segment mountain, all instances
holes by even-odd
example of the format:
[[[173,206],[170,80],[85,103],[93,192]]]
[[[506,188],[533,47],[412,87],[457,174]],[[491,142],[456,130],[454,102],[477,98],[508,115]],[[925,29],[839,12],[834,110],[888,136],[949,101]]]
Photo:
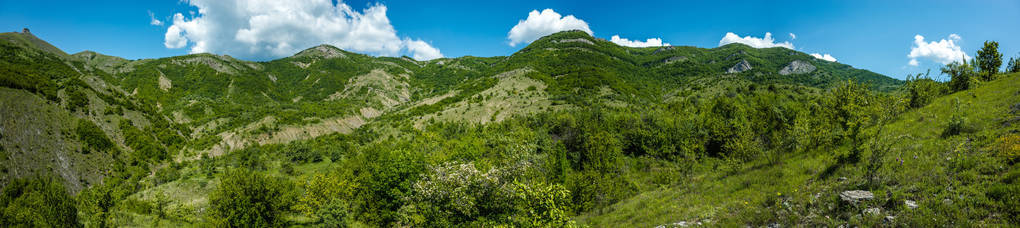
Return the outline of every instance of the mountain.
[[[36,176],[51,176],[78,198],[83,223],[127,226],[219,224],[233,206],[221,206],[232,185],[271,189],[246,191],[284,194],[261,199],[289,206],[277,223],[292,225],[317,225],[336,215],[324,215],[327,204],[346,214],[345,224],[375,226],[554,226],[578,223],[595,226],[645,226],[711,220],[721,225],[815,224],[832,226],[840,222],[872,226],[883,220],[853,216],[857,207],[880,207],[911,225],[925,224],[925,210],[912,211],[877,203],[845,205],[831,191],[859,189],[891,192],[883,201],[916,200],[935,209],[969,210],[973,204],[936,205],[941,199],[911,192],[918,188],[948,197],[954,192],[928,183],[904,186],[916,180],[934,181],[918,175],[923,168],[953,169],[952,174],[980,181],[957,184],[966,190],[1012,181],[998,177],[1014,171],[1007,159],[986,155],[1006,168],[944,163],[931,156],[915,161],[916,167],[896,168],[893,156],[878,149],[893,148],[900,153],[933,153],[938,146],[976,141],[970,148],[993,148],[1012,126],[998,127],[991,116],[1006,114],[1000,108],[1016,99],[1006,93],[991,93],[1009,87],[1011,75],[972,91],[963,91],[937,99],[929,108],[905,107],[901,101],[946,94],[938,81],[903,81],[785,48],[754,48],[736,43],[713,48],[682,46],[636,48],[620,46],[577,30],[546,35],[509,56],[441,58],[422,62],[406,57],[372,57],[321,44],[285,58],[260,62],[207,53],[152,59],[130,60],[89,51],[69,55],[27,32],[0,34],[0,159],[1,185]],[[935,137],[944,122],[964,118],[984,128]],[[960,117],[944,106],[956,98],[985,111],[979,116]],[[1008,197],[969,194],[987,206],[1008,214]],[[881,147],[888,137],[922,139],[931,144]],[[999,217],[987,216],[989,224],[1001,224]],[[838,209],[821,210],[811,205],[827,205]],[[971,220],[984,214],[958,215]],[[886,134],[883,126],[891,126],[895,135]],[[770,197],[775,190],[789,197]],[[798,189],[826,196],[820,199]],[[787,208],[784,201],[804,208]]]

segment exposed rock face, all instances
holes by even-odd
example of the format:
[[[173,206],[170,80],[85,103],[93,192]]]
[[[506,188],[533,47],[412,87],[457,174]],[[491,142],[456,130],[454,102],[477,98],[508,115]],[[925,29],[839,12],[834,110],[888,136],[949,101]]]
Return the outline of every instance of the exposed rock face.
[[[812,72],[817,69],[816,67],[804,61],[799,60],[795,60],[780,70],[779,74],[783,75],[798,74],[803,74]]]
[[[167,91],[172,88],[172,82],[161,73],[161,74],[158,78],[158,86],[161,90],[166,91]]]
[[[869,191],[859,190],[854,190],[850,191],[845,191],[840,193],[840,198],[844,201],[854,203],[856,202],[870,200],[874,198],[874,194]]]
[[[738,63],[732,67],[727,70],[727,73],[738,73],[753,69],[749,62],[745,60],[740,60],[742,61]]]
[[[680,62],[684,61],[688,59],[686,56],[673,56],[675,57],[671,57],[663,61],[664,64],[668,64],[676,62]]]
[[[672,46],[668,46],[660,48],[653,52],[653,54],[657,54],[662,52],[665,51],[673,50],[675,48]]]
[[[568,39],[552,41],[555,43],[565,43],[576,42],[585,43],[590,45],[594,45],[595,44],[591,41],[587,39],[581,38],[577,38],[573,39]]]

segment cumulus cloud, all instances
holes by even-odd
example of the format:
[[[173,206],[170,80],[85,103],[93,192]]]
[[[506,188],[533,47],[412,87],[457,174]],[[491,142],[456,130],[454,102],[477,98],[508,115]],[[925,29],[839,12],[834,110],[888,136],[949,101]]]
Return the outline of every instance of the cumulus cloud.
[[[425,60],[442,57],[438,49],[423,41],[409,38],[398,37],[386,14],[387,6],[380,4],[371,5],[360,13],[341,1],[334,5],[330,0],[258,1],[232,0],[189,0],[189,4],[198,8],[198,13],[187,17],[180,13],[173,15],[173,21],[166,32],[164,45],[168,48],[182,48],[190,45],[190,53],[212,53],[227,54],[243,58],[268,59],[289,56],[301,50],[321,44],[329,44],[346,50],[384,56],[395,56],[407,53],[420,60]]]
[[[816,58],[832,62],[836,62],[837,61],[836,58],[835,58],[829,54],[827,54],[811,53],[810,55]]]
[[[443,56],[438,49],[423,41],[417,40],[405,39],[404,42],[406,44],[406,48],[413,54],[412,58],[420,60],[427,60],[439,58],[443,57]]]
[[[789,33],[789,35],[791,38],[791,40],[796,39],[797,39],[797,38],[796,34],[792,33]]]
[[[768,32],[766,33],[764,38],[760,38],[749,36],[741,37],[729,31],[719,42],[719,46],[723,46],[727,44],[734,43],[740,43],[748,45],[755,48],[761,48],[782,47],[790,49],[794,49],[793,43],[788,42],[776,43],[772,36],[772,34]]]
[[[546,9],[540,12],[536,10],[531,11],[526,19],[522,20],[510,30],[507,37],[510,41],[511,46],[521,43],[529,43],[542,37],[551,34],[561,31],[574,30],[580,30],[592,35],[593,33],[586,22],[577,18],[572,15],[563,16],[551,9]]]
[[[920,35],[915,35],[914,39],[914,43],[908,57],[910,58],[909,65],[914,66],[920,65],[919,64],[918,58],[926,58],[941,64],[946,64],[954,62],[966,61],[971,58],[955,43],[962,38],[956,34],[950,34],[947,39],[943,39],[936,41],[926,42],[924,37]]]
[[[628,39],[619,37],[618,35],[611,36],[611,42],[615,43],[622,46],[635,47],[646,47],[665,46],[669,46],[669,43],[663,43],[661,38],[650,38],[645,41],[641,41],[637,40],[632,41]]]
[[[163,24],[163,22],[159,20],[155,17],[154,13],[150,11],[148,11],[148,13],[150,17],[150,25],[157,26],[162,26]]]

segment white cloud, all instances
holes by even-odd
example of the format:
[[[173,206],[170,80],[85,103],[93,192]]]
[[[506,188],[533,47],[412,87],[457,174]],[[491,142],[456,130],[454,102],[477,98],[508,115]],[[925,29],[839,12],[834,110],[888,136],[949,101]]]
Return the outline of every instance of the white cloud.
[[[835,58],[829,54],[825,53],[827,54],[812,53],[810,55],[816,58],[832,62],[836,62],[837,61],[836,58]]]
[[[148,13],[150,17],[150,25],[157,26],[162,26],[163,24],[163,22],[159,20],[155,17],[154,13],[150,11],[148,11]]]
[[[412,58],[419,60],[429,60],[443,57],[440,51],[424,41],[418,40],[405,39],[404,42],[406,45],[408,50],[413,54]]]
[[[661,38],[650,38],[643,42],[638,40],[632,41],[628,39],[619,37],[618,35],[611,36],[611,42],[615,43],[622,46],[635,47],[649,47],[664,46],[668,46],[671,44],[662,42]]]
[[[782,47],[790,49],[794,49],[793,44],[789,42],[775,43],[771,33],[767,32],[766,33],[764,38],[750,37],[752,36],[741,37],[729,31],[719,42],[719,46],[723,46],[727,44],[734,43],[740,43],[748,45],[755,48],[761,48]]]
[[[202,53],[206,52],[231,55],[243,58],[268,59],[289,56],[301,50],[321,44],[328,44],[347,50],[385,56],[395,56],[403,54],[409,54],[420,60],[442,57],[439,50],[420,40],[398,37],[386,14],[387,6],[380,4],[371,5],[360,13],[341,1],[335,5],[329,0],[298,0],[290,1],[256,0],[252,1],[238,0],[189,0],[189,4],[198,8],[197,14],[193,13],[187,19],[181,12],[174,15],[172,25],[167,29],[164,45],[168,48],[182,48],[190,45],[190,53]]]
[[[529,43],[542,37],[551,34],[562,31],[573,30],[579,30],[587,32],[589,34],[593,34],[587,23],[582,20],[578,19],[572,15],[562,16],[551,9],[546,9],[540,12],[536,10],[531,11],[527,19],[521,21],[510,30],[507,37],[510,41],[510,45],[514,46],[519,43]]]
[[[943,39],[936,41],[926,42],[924,37],[920,35],[915,35],[914,39],[914,43],[908,56],[910,58],[909,65],[914,66],[919,65],[918,58],[926,58],[941,64],[945,64],[969,60],[971,58],[955,43],[962,38],[956,34],[950,34],[947,39]]]
[[[797,39],[797,38],[796,34],[792,33],[789,33],[789,35],[791,38],[791,40],[796,39]]]

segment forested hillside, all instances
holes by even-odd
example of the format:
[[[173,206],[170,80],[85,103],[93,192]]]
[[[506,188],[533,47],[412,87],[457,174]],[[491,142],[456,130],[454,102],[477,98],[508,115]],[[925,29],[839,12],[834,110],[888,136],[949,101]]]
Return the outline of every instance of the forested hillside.
[[[406,57],[372,57],[321,44],[288,57],[264,62],[243,61],[226,55],[198,54],[156,59],[129,60],[88,51],[69,55],[28,33],[0,33],[0,186],[0,224],[16,226],[164,226],[491,227],[638,227],[811,225],[816,226],[1007,226],[1018,222],[1020,138],[1020,73],[978,71],[972,63],[951,63],[941,70],[952,79],[943,83],[923,74],[903,81],[781,47],[759,49],[737,43],[714,48],[679,46],[636,48],[620,46],[580,31],[564,31],[540,38],[510,56],[442,58],[423,62]]]

